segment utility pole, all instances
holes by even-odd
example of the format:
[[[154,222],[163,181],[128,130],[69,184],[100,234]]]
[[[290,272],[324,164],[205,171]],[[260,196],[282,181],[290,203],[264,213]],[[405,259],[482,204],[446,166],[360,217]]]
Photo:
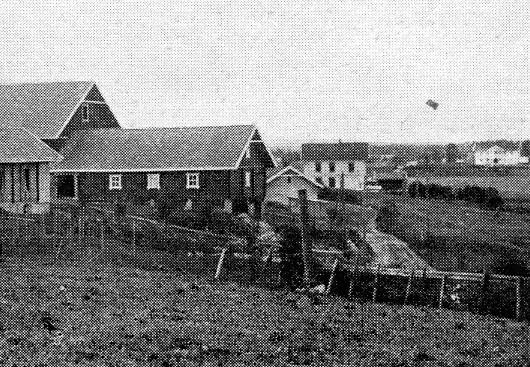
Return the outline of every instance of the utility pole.
[[[312,267],[313,263],[312,242],[309,236],[309,218],[308,209],[307,192],[304,188],[298,191],[298,195],[300,208],[301,230],[302,238],[302,251],[304,266],[304,284],[306,289],[310,289],[313,274]]]

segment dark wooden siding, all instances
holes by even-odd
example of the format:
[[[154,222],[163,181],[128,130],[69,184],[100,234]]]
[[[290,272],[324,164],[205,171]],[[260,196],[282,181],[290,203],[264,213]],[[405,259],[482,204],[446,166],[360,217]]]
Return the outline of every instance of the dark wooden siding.
[[[83,173],[78,176],[79,197],[85,201],[112,202],[133,202],[139,204],[147,203],[152,199],[156,201],[165,199],[184,204],[188,198],[195,202],[207,200],[220,205],[224,199],[230,198],[230,171],[204,171],[199,173],[200,189],[186,189],[186,172],[160,172],[160,189],[147,189],[147,173],[122,173],[122,190],[109,190],[109,173]]]
[[[86,100],[91,101],[104,101],[104,100],[100,92],[96,86],[93,86],[89,93],[87,95]]]
[[[88,102],[89,107],[88,111],[89,115],[88,121],[82,121],[82,109],[83,105],[80,106],[71,119],[61,134],[61,136],[68,136],[73,131],[94,128],[118,128],[120,127],[117,121],[107,105],[106,104],[96,103],[96,104]]]

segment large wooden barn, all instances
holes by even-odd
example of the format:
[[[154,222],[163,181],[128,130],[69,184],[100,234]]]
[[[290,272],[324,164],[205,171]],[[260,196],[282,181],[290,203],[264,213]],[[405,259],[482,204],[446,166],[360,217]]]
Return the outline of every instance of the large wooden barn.
[[[274,166],[273,158],[263,142],[257,129],[251,125],[186,127],[150,129],[96,129],[74,132],[61,152],[64,158],[55,164],[52,170],[52,196],[61,201],[111,203],[155,204],[161,200],[174,207],[192,208],[205,203],[232,211],[232,206],[243,202],[259,210],[265,195],[266,169]]]
[[[48,209],[51,202],[49,168],[52,163],[62,158],[59,152],[73,131],[93,128],[120,127],[94,82],[47,82],[0,85],[0,207],[11,212],[41,212]]]

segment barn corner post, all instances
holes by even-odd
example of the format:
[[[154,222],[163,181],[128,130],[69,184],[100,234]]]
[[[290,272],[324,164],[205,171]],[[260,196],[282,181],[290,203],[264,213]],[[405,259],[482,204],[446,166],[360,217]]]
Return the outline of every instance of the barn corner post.
[[[308,209],[307,192],[304,188],[298,191],[299,204],[300,208],[301,231],[302,237],[302,253],[304,265],[304,285],[307,290],[311,287],[313,276],[313,262],[312,243],[311,239],[309,235],[309,218]]]

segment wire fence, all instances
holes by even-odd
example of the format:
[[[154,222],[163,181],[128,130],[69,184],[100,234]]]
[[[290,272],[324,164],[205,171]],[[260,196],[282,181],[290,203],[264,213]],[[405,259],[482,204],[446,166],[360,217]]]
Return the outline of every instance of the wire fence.
[[[109,264],[187,273],[199,276],[207,276],[217,280],[226,279],[273,287],[285,286],[290,270],[283,267],[277,246],[261,243],[256,235],[245,238],[196,230],[163,223],[141,217],[118,215],[112,211],[95,207],[73,208],[53,208],[48,214],[16,216],[4,214],[0,216],[0,258],[12,257],[31,258],[44,262],[79,261],[88,264]],[[359,265],[355,259],[346,257],[341,250],[312,250],[317,266],[313,275],[315,284],[320,284],[318,292],[343,296],[363,302],[367,301],[417,305],[466,311],[518,319],[530,319],[530,283],[527,278],[494,274],[460,273],[377,268]],[[297,220],[294,216],[287,216],[286,223],[291,224]]]

